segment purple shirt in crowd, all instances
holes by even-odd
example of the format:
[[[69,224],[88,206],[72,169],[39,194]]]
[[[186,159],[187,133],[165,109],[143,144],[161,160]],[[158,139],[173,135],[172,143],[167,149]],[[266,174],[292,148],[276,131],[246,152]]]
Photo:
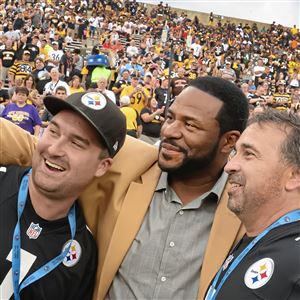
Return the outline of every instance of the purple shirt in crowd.
[[[32,134],[34,134],[34,127],[37,125],[42,125],[42,123],[37,110],[33,105],[27,104],[23,107],[18,107],[15,103],[11,103],[6,106],[1,115],[1,117],[2,117],[12,122],[18,126],[31,133]]]

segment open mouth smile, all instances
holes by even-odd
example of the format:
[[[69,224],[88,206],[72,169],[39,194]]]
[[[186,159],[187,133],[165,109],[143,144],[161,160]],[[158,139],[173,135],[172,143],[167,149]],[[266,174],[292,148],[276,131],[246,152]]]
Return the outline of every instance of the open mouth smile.
[[[51,170],[52,171],[61,172],[65,171],[65,168],[59,165],[49,161],[50,160],[45,159],[44,161],[47,168]]]

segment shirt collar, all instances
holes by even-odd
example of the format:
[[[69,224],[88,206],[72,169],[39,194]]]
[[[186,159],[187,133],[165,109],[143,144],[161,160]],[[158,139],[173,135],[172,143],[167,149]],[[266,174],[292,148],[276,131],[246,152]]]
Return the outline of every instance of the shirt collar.
[[[228,177],[228,175],[224,170],[221,175],[215,184],[212,188],[212,189],[200,196],[198,197],[204,198],[211,193],[214,193],[218,198],[218,203],[220,199],[224,190]],[[170,189],[170,188],[168,184],[168,179],[167,181],[168,176],[167,172],[162,172],[159,179],[158,183],[155,190],[157,193],[157,191]]]

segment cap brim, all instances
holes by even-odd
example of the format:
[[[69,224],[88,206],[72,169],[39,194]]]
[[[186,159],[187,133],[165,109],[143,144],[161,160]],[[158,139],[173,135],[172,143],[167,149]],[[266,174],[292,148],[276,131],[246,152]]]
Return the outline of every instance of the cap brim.
[[[46,108],[53,116],[60,112],[60,111],[67,110],[72,110],[76,112],[88,121],[91,126],[95,129],[105,143],[105,145],[110,152],[110,149],[109,144],[102,132],[96,127],[94,123],[83,111],[79,109],[75,106],[71,104],[66,101],[54,96],[46,96],[44,99],[44,104]]]

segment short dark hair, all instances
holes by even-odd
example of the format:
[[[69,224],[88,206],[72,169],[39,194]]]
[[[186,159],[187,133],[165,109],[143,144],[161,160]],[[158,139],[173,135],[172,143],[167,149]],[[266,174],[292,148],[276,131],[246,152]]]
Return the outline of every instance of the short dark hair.
[[[248,126],[256,123],[259,125],[269,124],[273,124],[284,131],[286,135],[285,139],[281,146],[280,152],[283,160],[285,162],[289,165],[294,166],[298,169],[300,169],[300,117],[296,114],[292,112],[283,111],[279,111],[274,109],[266,109],[263,113],[259,113],[250,118],[248,122]]]
[[[29,95],[29,91],[26,87],[20,86],[22,87],[16,87],[15,92],[15,94],[22,93],[20,94],[25,94],[27,96]]]
[[[221,78],[208,76],[197,78],[191,81],[189,85],[209,94],[215,97],[224,103],[223,104],[216,118],[219,123],[220,129],[220,135],[232,130],[237,130],[242,133],[246,126],[249,114],[248,105],[248,101],[246,97],[242,91],[236,85],[231,82]]]
[[[56,94],[57,92],[58,91],[64,91],[67,95],[67,89],[63,86],[58,86],[55,91]]]

